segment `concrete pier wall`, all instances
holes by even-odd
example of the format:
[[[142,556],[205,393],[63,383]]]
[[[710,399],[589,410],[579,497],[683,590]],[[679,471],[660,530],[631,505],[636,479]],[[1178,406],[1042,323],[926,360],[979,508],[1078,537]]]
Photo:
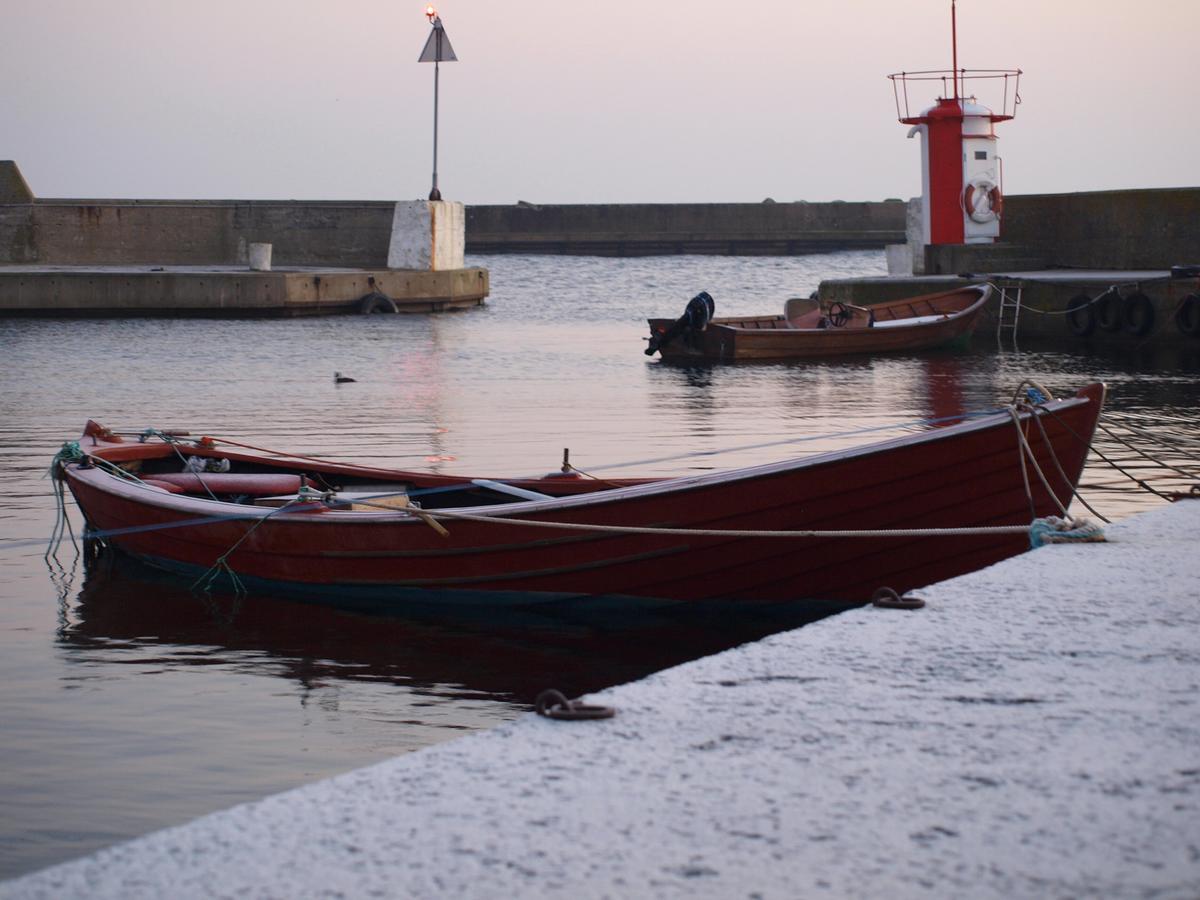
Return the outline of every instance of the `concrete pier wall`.
[[[1200,262],[1200,187],[1172,189],[1106,191],[1068,194],[1022,195],[1006,207],[1004,233],[1006,241],[1044,249],[1055,266],[1078,268],[1145,269]]]
[[[1105,191],[1063,194],[1022,195],[1005,198],[1001,245],[945,245],[926,248],[924,274],[955,274],[960,272],[1003,271],[1048,268],[1131,270],[1169,268],[1174,265],[1200,263],[1200,186],[1166,189]]]
[[[295,268],[260,271],[229,267],[66,267],[0,266],[0,316],[73,317],[187,316],[239,318],[283,317],[393,311],[386,304],[370,303],[368,298],[381,294],[391,299],[398,312],[435,312],[479,306],[489,292],[488,270],[475,267],[439,271],[408,269],[366,268],[361,269]]]
[[[521,252],[617,256],[684,254],[788,255],[848,248],[878,248],[904,240],[906,204],[898,199],[880,202],[697,204],[640,204],[469,206],[467,210],[467,250],[480,253]]]
[[[28,203],[0,204],[0,264],[89,265],[197,265],[246,263],[250,243],[271,243],[276,266],[388,266],[395,204],[385,202],[89,200],[40,200]],[[518,206],[478,206],[466,208],[465,247],[471,253],[513,252],[621,256],[687,253],[784,255],[851,248],[878,248],[904,239],[905,204],[893,200],[883,203],[618,205],[530,207]]]
[[[389,202],[99,200],[38,200],[31,203],[0,205],[0,264],[83,265],[203,265],[248,263],[248,244],[260,242],[273,244],[273,264],[282,266],[386,267],[395,205]]]
[[[0,160],[0,265],[246,265],[249,243],[272,243],[275,266],[388,267],[396,203],[364,201],[313,201],[36,199],[13,162]],[[637,204],[468,206],[465,211],[465,248],[470,253],[524,252],[593,255],[640,255],[688,253],[785,255],[850,248],[877,248],[906,242],[907,203],[890,201],[849,203]],[[1156,269],[1200,261],[1200,187],[1013,196],[1006,199],[1002,237],[1003,244],[927,247],[925,274],[1048,268]],[[994,256],[1003,249],[1008,253],[1003,264]]]

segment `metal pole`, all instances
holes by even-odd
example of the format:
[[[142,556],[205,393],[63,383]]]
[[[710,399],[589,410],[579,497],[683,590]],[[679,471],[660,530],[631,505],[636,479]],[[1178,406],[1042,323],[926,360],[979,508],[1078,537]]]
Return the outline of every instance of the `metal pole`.
[[[433,135],[433,159],[432,188],[428,200],[435,201],[441,200],[441,195],[438,187],[437,166],[438,132],[439,61],[441,56],[441,37],[442,33],[440,28],[436,28],[437,52],[435,60],[434,122]]]
[[[959,93],[957,57],[956,20],[956,0],[952,0],[952,46],[954,90],[954,99],[959,100]]]

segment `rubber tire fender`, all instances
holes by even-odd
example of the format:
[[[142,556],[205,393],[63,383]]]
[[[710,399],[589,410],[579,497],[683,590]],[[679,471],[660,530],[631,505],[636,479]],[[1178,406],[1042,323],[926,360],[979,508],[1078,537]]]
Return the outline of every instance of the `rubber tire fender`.
[[[366,295],[360,300],[358,309],[360,313],[366,315],[378,313],[398,313],[398,307],[390,297],[380,292],[373,292]]]
[[[1090,298],[1085,295],[1077,295],[1068,302],[1066,309],[1066,322],[1071,333],[1079,337],[1089,337],[1094,333],[1096,326],[1096,315]]]
[[[1174,315],[1175,323],[1180,332],[1191,337],[1200,337],[1200,294],[1194,293],[1184,297]]]
[[[1094,300],[1093,308],[1096,314],[1096,320],[1100,329],[1107,332],[1117,332],[1122,328],[1124,319],[1123,314],[1122,297],[1115,291],[1110,290],[1101,295]]]
[[[1151,299],[1143,293],[1137,292],[1125,298],[1122,311],[1122,318],[1125,331],[1135,336],[1140,337],[1146,335],[1153,328],[1155,320],[1155,312]]]

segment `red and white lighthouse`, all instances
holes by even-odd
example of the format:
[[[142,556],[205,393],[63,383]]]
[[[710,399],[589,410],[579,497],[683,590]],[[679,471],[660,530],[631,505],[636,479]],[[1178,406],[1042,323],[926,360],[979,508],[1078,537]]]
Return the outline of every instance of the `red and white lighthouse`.
[[[1003,207],[1003,173],[994,124],[1014,118],[1018,95],[1020,70],[970,70],[957,68],[956,10],[952,0],[952,69],[896,73],[888,76],[893,82],[899,121],[912,126],[908,136],[921,135],[923,244],[989,243],[999,238]],[[940,82],[941,92],[935,103],[914,116],[909,111],[909,87],[915,92],[927,82]],[[969,88],[987,87],[1002,97],[999,113],[980,103],[975,95],[966,93]]]

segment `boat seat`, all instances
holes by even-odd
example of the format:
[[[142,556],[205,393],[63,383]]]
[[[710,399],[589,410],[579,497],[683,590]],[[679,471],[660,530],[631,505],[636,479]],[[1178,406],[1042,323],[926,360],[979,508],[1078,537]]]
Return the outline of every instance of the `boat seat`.
[[[267,496],[283,494],[296,494],[300,489],[302,480],[300,475],[285,474],[195,473],[165,473],[145,476],[145,480],[164,489],[189,494],[207,495],[210,491],[215,494],[237,494],[253,496]]]
[[[474,485],[523,500],[544,500],[555,499],[550,495],[522,488],[502,482],[485,479],[474,479],[470,482]]]

